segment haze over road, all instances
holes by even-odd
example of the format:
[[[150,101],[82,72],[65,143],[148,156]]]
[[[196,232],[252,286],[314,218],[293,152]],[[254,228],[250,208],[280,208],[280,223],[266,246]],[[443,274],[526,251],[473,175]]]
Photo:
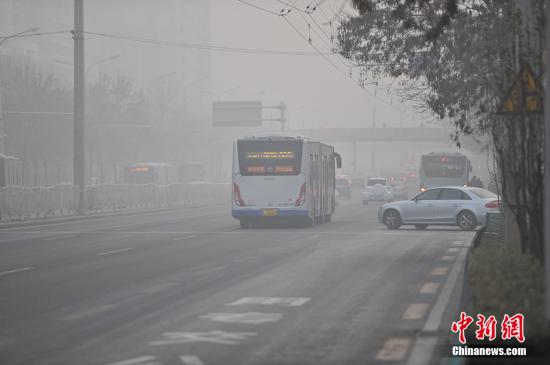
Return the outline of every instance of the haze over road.
[[[8,364],[337,364],[406,363],[420,362],[433,350],[437,359],[449,349],[443,345],[450,330],[446,327],[458,303],[456,283],[461,286],[465,245],[474,234],[452,228],[421,231],[410,229],[390,231],[376,222],[377,205],[361,206],[359,198],[339,204],[333,222],[311,228],[276,227],[241,230],[231,217],[227,206],[204,207],[86,219],[78,221],[0,229],[0,363]]]

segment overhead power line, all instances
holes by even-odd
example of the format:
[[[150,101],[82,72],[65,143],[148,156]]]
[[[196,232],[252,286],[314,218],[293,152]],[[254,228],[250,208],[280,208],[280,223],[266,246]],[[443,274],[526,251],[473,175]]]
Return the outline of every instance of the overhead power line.
[[[141,43],[164,46],[188,48],[212,51],[235,53],[254,54],[278,55],[293,56],[317,56],[319,55],[315,52],[293,51],[245,48],[212,45],[170,41],[155,39],[106,33],[94,32],[87,31],[85,34],[101,37],[131,41]]]

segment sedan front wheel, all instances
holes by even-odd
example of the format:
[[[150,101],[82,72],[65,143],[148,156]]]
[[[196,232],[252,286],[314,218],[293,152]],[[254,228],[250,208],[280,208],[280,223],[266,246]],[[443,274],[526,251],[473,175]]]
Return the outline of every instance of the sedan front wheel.
[[[385,213],[384,218],[384,223],[387,227],[388,229],[392,230],[399,229],[401,225],[401,218],[399,212],[393,209],[390,209]]]

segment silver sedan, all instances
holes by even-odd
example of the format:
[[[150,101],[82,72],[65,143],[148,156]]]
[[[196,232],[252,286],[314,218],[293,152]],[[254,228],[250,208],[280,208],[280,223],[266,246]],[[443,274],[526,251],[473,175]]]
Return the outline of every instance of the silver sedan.
[[[468,187],[439,187],[430,189],[419,194],[410,200],[388,203],[381,206],[378,212],[378,219],[380,223],[384,224],[390,229],[397,229],[402,225],[414,225],[416,229],[424,229],[429,225],[440,225],[457,226],[464,230],[473,230],[479,225],[485,224],[487,213],[500,213],[500,201],[497,195],[485,189]]]

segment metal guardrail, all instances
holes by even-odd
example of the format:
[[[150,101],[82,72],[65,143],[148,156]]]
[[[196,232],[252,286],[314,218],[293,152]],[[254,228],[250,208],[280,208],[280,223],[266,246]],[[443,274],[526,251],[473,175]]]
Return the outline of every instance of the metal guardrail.
[[[159,208],[177,206],[192,206],[221,203],[228,201],[231,195],[230,185],[221,183],[179,183],[166,185],[146,184],[91,185],[86,187],[87,213],[97,213],[125,209],[138,209]],[[65,184],[56,186],[42,187],[9,186],[0,188],[0,221],[22,220],[35,218],[54,217],[73,215],[78,199],[78,187],[70,184]]]

